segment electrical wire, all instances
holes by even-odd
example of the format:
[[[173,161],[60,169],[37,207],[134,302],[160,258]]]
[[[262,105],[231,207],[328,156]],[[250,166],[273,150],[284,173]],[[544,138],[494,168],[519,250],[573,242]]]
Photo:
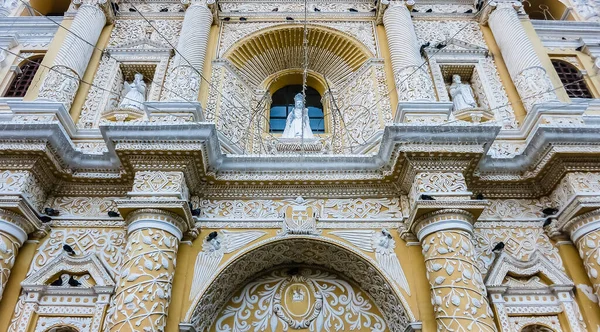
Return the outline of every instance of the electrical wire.
[[[94,49],[100,51],[103,56],[107,56],[115,61],[120,64],[125,64],[121,61],[120,61],[112,56],[110,54],[106,49],[101,49],[80,36],[68,28],[55,21],[46,15],[42,14],[41,12],[34,8],[23,0],[19,0],[31,10],[35,11],[39,15],[44,17],[59,27],[65,30],[85,43],[90,46]],[[191,104],[195,106],[195,104],[174,91],[165,87],[164,81],[160,83],[160,88],[172,93],[178,97]],[[151,78],[147,78],[150,84],[157,84]]]
[[[59,71],[52,67],[40,63],[40,67],[42,67],[54,72],[58,73],[63,76],[72,79],[76,80],[80,83],[93,87],[97,88],[101,90],[120,97],[121,95],[120,93],[114,92],[79,78],[78,76],[73,76]],[[18,54],[11,51],[5,48],[0,47],[0,50],[4,51],[21,59],[28,62],[34,62],[31,60]],[[172,114],[163,111],[160,109],[149,105],[145,105],[146,107],[160,111],[163,113]],[[122,99],[132,101],[137,103],[139,101],[126,97]]]

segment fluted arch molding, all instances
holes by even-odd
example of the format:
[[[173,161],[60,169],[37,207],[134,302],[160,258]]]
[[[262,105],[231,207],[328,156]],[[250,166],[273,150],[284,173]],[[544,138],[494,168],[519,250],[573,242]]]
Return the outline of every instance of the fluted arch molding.
[[[257,31],[244,37],[224,52],[223,57],[230,61],[252,83],[257,87],[268,77],[278,72],[288,69],[303,68],[304,50],[302,46],[304,26],[297,24],[286,24],[265,28]],[[307,25],[309,46],[309,69],[322,75],[335,84],[343,82],[347,78],[369,59],[375,56],[366,46],[354,37],[344,32],[328,27],[312,24]]]
[[[404,331],[415,319],[406,300],[398,287],[388,279],[376,265],[373,259],[342,242],[322,237],[306,236],[278,236],[257,243],[239,252],[222,265],[212,279],[200,292],[193,301],[185,317],[184,325],[191,325],[198,332],[208,330],[212,322],[236,290],[263,272],[278,266],[289,264],[320,266],[339,273],[346,279],[351,280],[367,293],[382,313],[390,331]]]

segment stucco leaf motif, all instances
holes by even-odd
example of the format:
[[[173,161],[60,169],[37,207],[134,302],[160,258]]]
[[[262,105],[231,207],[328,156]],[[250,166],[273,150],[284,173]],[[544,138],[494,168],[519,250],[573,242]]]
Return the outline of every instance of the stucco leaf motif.
[[[245,331],[250,325],[261,331],[273,331],[293,329],[307,329],[312,332],[316,332],[340,330],[356,330],[362,327],[374,332],[382,332],[386,330],[386,324],[384,320],[375,309],[369,298],[351,284],[331,273],[307,268],[301,268],[298,273],[290,276],[289,270],[277,270],[248,283],[232,297],[229,303],[221,312],[214,324],[215,330],[220,332],[229,331]],[[299,314],[293,311],[302,306],[307,308],[305,313]]]

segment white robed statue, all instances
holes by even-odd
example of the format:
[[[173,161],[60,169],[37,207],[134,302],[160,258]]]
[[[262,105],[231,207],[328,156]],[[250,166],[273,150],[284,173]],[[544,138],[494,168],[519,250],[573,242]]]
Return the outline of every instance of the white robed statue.
[[[453,78],[453,82],[449,88],[450,94],[452,98],[453,104],[453,109],[455,112],[460,111],[466,109],[472,109],[477,107],[477,104],[474,98],[471,90],[470,85],[461,82],[461,77],[455,74],[452,78]]]
[[[124,82],[125,96],[119,105],[119,109],[131,109],[144,110],[144,105],[146,93],[146,85],[143,79],[143,75],[139,73],[134,74],[134,79],[132,83]]]
[[[302,94],[298,93],[294,98],[295,106],[292,112],[288,116],[286,121],[286,125],[283,133],[281,138],[295,138],[299,139],[303,137],[303,138],[308,139],[314,138],[310,125],[310,120],[308,114],[308,109],[304,107],[304,102]]]

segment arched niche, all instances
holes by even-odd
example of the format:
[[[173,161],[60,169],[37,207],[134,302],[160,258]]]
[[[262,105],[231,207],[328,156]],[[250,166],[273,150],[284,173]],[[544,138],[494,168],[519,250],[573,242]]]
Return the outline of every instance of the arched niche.
[[[390,89],[387,83],[383,59],[376,58],[377,54],[354,36],[327,26],[312,24],[306,25],[307,39],[307,50],[304,49],[304,25],[290,24],[282,24],[268,27],[240,37],[236,40],[228,39],[221,43],[220,58],[212,62],[211,86],[205,111],[207,121],[214,121],[219,132],[223,151],[234,154],[277,154],[282,152],[278,147],[279,137],[270,133],[268,127],[271,94],[282,86],[299,82],[306,65],[307,75],[306,83],[321,93],[324,113],[325,135],[319,135],[319,141],[301,151],[314,153],[353,154],[366,153],[375,149],[380,141],[385,124],[392,121],[391,107],[387,93]]]
[[[380,311],[389,331],[404,331],[418,325],[399,289],[385,277],[383,273],[368,256],[345,246],[340,242],[319,237],[309,236],[284,236],[263,241],[237,254],[221,267],[213,278],[200,292],[193,301],[184,322],[180,324],[180,331],[208,331],[213,322],[226,303],[231,299],[235,292],[252,280],[272,269],[281,265],[294,266],[316,266],[334,273],[343,279],[348,280],[364,291]]]
[[[304,59],[305,53],[303,48],[304,26],[296,25],[281,25],[260,30],[246,37],[224,53],[223,58],[227,59],[247,78],[257,86],[271,75],[291,68],[298,69],[304,68]],[[308,57],[308,69],[318,73],[333,82],[339,82],[355,71],[374,55],[360,42],[350,35],[325,26],[307,25]]]

